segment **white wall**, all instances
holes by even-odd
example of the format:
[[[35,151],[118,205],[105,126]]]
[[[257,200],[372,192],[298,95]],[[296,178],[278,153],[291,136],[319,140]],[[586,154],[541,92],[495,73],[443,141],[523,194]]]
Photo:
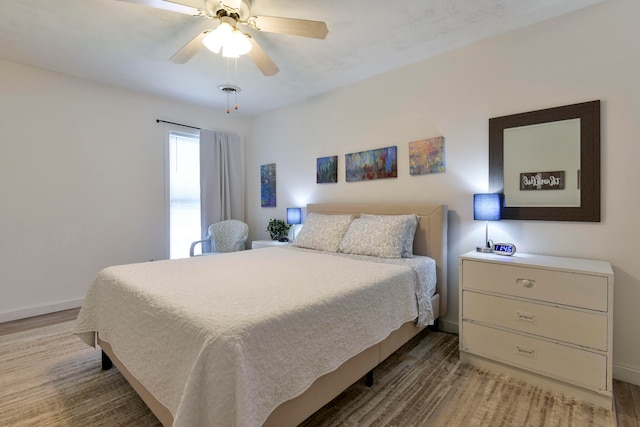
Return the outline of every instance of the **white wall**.
[[[165,152],[163,131],[156,118],[193,125],[245,134],[244,124],[225,114],[109,87],[6,61],[0,61],[0,147],[0,322],[61,309],[79,306],[97,272],[105,266],[164,258],[166,253],[164,177]]]
[[[319,97],[265,114],[253,120],[247,137],[247,209],[252,240],[269,238],[265,230],[269,217],[284,218],[286,207],[304,206],[308,202],[339,201],[420,201],[442,203],[449,205],[449,312],[443,325],[448,329],[458,329],[458,256],[484,241],[484,223],[472,221],[472,194],[488,190],[488,118],[591,100],[602,99],[602,221],[598,223],[503,221],[489,225],[492,239],[515,242],[521,252],[610,260],[615,271],[614,376],[640,385],[640,340],[638,335],[640,292],[640,262],[636,261],[635,245],[640,236],[637,218],[640,200],[634,183],[640,157],[640,56],[638,52],[640,3],[635,0],[615,0],[496,38],[394,72],[388,73]],[[344,153],[398,145],[398,178],[356,183],[344,182]],[[408,169],[408,141],[444,135],[447,172],[438,175],[410,176]],[[277,208],[261,208],[259,170],[261,164],[277,163]],[[338,184],[315,184],[315,158],[339,155]]]

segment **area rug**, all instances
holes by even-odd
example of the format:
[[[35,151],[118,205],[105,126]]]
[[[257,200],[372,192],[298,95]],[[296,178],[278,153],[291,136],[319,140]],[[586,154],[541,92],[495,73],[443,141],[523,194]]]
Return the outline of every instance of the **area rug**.
[[[369,388],[359,381],[303,423],[304,427],[333,426],[577,426],[615,426],[615,418],[612,412],[494,373],[461,365],[459,361],[457,335],[427,331],[410,341],[375,370],[375,384]],[[74,322],[67,322],[0,337],[0,418],[2,426],[160,426],[159,422],[116,369],[101,371],[100,352],[87,346],[71,333]]]

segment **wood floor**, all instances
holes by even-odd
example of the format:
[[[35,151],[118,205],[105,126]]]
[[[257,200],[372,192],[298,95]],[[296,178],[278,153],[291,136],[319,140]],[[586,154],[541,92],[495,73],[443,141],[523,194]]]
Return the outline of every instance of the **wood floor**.
[[[620,381],[614,379],[613,383],[614,401],[618,427],[640,427],[640,386],[635,385]],[[0,323],[0,336],[76,319],[79,309],[71,309],[50,314],[12,321],[8,322]]]
[[[618,427],[640,427],[640,386],[635,385],[620,381],[614,379],[613,384],[614,400]]]

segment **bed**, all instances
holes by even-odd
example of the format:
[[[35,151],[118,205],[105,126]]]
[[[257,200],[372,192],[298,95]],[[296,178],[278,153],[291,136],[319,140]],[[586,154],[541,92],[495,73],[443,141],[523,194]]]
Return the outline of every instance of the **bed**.
[[[315,223],[311,220],[295,242],[302,246],[277,247],[220,255],[110,267],[101,271],[92,285],[80,313],[75,331],[84,342],[102,348],[104,369],[113,362],[164,426],[178,425],[296,426],[353,383],[370,374],[377,365],[428,325],[447,313],[447,207],[443,205],[403,204],[322,204],[307,205],[307,218],[336,223],[349,216],[360,221],[347,221],[339,253],[306,246]],[[397,258],[359,254],[357,248],[364,241],[351,231],[406,216],[417,216],[411,256]],[[403,256],[408,247],[401,243]]]

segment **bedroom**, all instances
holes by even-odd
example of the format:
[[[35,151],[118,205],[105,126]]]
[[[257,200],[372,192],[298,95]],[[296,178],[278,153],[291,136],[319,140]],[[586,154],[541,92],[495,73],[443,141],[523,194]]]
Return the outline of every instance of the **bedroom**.
[[[640,342],[637,338],[638,312],[635,307],[640,298],[640,267],[633,257],[632,243],[640,237],[633,221],[640,202],[630,182],[635,173],[638,154],[639,116],[640,60],[636,52],[638,2],[614,0],[457,50],[248,120],[199,107],[110,87],[7,61],[0,61],[1,74],[3,151],[0,161],[2,208],[2,281],[1,320],[10,320],[14,314],[39,314],[37,310],[55,310],[79,305],[97,271],[104,266],[165,257],[164,216],[163,148],[158,144],[157,117],[236,132],[245,136],[246,166],[246,218],[251,230],[250,240],[265,239],[265,223],[274,215],[284,216],[284,208],[319,201],[399,201],[421,200],[449,205],[449,311],[442,328],[457,331],[457,258],[483,240],[484,225],[472,219],[472,194],[487,190],[487,122],[490,117],[596,99],[602,99],[602,221],[598,223],[503,221],[491,227],[493,238],[514,241],[523,252],[610,260],[615,272],[614,327],[614,378],[640,385]],[[344,183],[341,168],[337,185],[315,185],[315,158],[380,147],[395,143],[399,149],[399,178],[368,183]],[[446,173],[412,178],[407,173],[406,146],[409,141],[442,135],[446,140]],[[259,165],[274,162],[278,165],[278,208],[259,208]],[[402,81],[407,90],[388,90]]]

